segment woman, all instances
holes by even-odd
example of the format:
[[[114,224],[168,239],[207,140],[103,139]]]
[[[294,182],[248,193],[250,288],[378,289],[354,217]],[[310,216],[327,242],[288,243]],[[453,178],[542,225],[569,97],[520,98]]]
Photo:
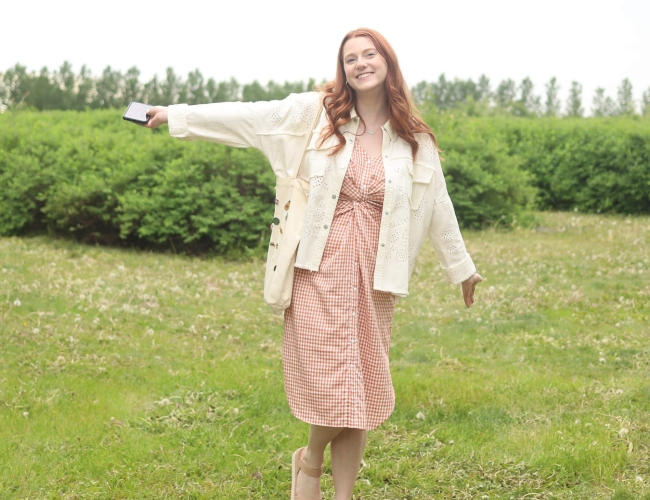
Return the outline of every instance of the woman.
[[[346,34],[339,49],[336,79],[320,87],[323,100],[315,93],[292,95],[283,101],[160,107],[150,109],[150,129],[169,122],[170,135],[183,139],[206,139],[238,147],[256,147],[265,153],[278,177],[292,177],[303,153],[302,145],[322,102],[323,111],[316,124],[300,172],[310,183],[310,194],[304,228],[296,260],[292,303],[285,313],[283,360],[286,393],[293,415],[310,424],[308,444],[294,453],[291,499],[319,499],[324,449],[330,444],[335,500],[350,499],[360,466],[368,430],[376,428],[390,416],[395,404],[388,360],[394,303],[408,294],[408,281],[425,235],[429,235],[448,281],[461,284],[466,307],[474,302],[475,285],[482,280],[465,248],[441,169],[435,137],[414,108],[394,52],[384,37],[372,29],[359,29]]]

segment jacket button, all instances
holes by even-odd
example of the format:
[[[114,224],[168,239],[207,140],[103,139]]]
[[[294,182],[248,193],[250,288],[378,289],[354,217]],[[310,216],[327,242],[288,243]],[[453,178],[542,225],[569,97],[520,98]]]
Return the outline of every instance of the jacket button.
[[[324,229],[328,229],[328,225],[326,224],[322,227],[324,227]]]
[[[381,243],[381,247],[384,247],[385,245],[385,243]]]
[[[387,215],[390,213],[387,211],[384,212],[386,216]]]
[[[333,194],[332,197],[332,199],[336,199],[337,195],[335,194]]]

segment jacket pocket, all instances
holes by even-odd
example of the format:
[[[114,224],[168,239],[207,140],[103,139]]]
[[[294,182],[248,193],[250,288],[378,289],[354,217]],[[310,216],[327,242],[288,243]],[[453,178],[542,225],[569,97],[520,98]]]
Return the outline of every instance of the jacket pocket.
[[[432,181],[434,172],[434,168],[417,162],[415,163],[409,160],[408,165],[409,174],[412,181],[412,186],[410,198],[411,209],[416,210],[419,208],[425,193],[429,185]]]
[[[322,149],[307,149],[303,166],[304,172],[302,177],[309,179],[316,177],[323,177],[330,159],[327,154],[327,151]]]

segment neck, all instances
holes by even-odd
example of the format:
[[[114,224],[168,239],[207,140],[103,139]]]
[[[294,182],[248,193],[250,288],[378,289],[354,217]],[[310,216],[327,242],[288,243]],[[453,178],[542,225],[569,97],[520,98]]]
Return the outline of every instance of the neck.
[[[358,115],[362,117],[367,126],[374,132],[373,126],[377,128],[383,125],[387,120],[389,115],[388,100],[383,88],[381,92],[365,93],[363,94],[357,93],[355,107]]]

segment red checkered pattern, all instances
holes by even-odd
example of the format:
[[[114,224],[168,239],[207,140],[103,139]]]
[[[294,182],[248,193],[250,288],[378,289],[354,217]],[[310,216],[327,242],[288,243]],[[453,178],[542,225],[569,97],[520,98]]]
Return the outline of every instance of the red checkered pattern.
[[[384,169],[381,156],[371,160],[357,143],[343,182],[330,232],[318,273],[296,268],[291,306],[285,311],[283,358],[285,389],[292,412],[297,418],[311,424],[369,430],[377,427],[392,414],[395,399],[389,367],[389,351],[395,298],[392,294],[373,290],[373,279],[384,195]]]

